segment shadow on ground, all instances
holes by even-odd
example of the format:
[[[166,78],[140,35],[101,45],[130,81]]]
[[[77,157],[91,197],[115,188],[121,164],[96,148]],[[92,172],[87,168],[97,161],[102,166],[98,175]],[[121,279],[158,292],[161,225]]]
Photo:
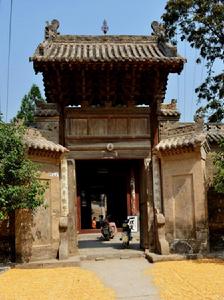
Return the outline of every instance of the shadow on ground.
[[[109,241],[107,241],[103,240],[99,234],[80,234],[78,240],[78,244],[80,256],[90,256],[93,258],[98,256],[103,257],[112,256],[119,257],[120,255],[137,256],[142,256],[144,252],[140,248],[139,237],[138,233],[134,235],[129,247],[130,248],[125,248],[122,246],[122,242],[120,240],[121,235],[117,234],[114,238]]]

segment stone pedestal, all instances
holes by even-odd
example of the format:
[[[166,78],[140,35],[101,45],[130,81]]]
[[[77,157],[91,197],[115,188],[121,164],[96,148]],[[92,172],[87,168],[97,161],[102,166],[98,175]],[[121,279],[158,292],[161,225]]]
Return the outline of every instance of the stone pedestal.
[[[166,242],[165,233],[165,218],[163,214],[158,212],[157,211],[155,216],[156,220],[156,224],[158,236],[158,249],[160,254],[165,255],[169,254],[169,245],[167,241]]]
[[[59,260],[63,260],[68,258],[68,224],[68,218],[67,216],[65,217],[61,217],[60,220],[59,226],[60,236],[59,253]]]

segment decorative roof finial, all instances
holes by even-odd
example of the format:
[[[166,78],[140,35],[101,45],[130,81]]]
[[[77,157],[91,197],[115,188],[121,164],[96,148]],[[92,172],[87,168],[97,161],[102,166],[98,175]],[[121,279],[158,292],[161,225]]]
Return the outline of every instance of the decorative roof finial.
[[[59,36],[59,32],[57,32],[58,29],[60,24],[58,20],[54,19],[53,19],[50,24],[49,24],[48,20],[46,23],[45,30],[45,38],[46,40],[49,39],[55,38],[58,34]]]
[[[153,33],[152,34],[165,41],[166,37],[165,32],[165,27],[164,29],[163,25],[156,21],[153,21],[151,24],[151,28],[153,29]]]
[[[106,35],[109,29],[108,24],[107,26],[107,21],[105,20],[104,19],[103,24],[101,28],[101,29],[105,35]]]

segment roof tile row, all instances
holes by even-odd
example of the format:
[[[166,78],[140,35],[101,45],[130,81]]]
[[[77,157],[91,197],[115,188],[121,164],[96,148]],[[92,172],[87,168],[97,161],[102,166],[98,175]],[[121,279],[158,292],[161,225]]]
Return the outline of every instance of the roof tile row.
[[[156,146],[155,149],[158,151],[165,151],[182,147],[189,147],[204,143],[206,141],[209,143],[217,143],[224,139],[224,126],[220,125],[217,127],[213,126],[212,128],[205,126],[200,133],[196,130],[193,132],[183,133],[182,135],[178,134],[175,137],[175,134],[174,134],[167,138],[162,139]],[[172,128],[172,131],[174,131],[174,128]]]
[[[86,61],[84,62],[105,61],[172,61],[177,61],[184,62],[184,59],[176,54],[176,50],[174,47],[170,47],[167,53],[164,52],[165,47],[161,48],[156,40],[149,37],[133,36],[128,37],[118,36],[108,36],[107,38],[99,36],[85,37],[87,36],[60,36],[55,39],[48,42],[44,42],[40,44],[31,60],[36,61],[75,61],[79,62]]]
[[[64,153],[68,151],[66,148],[61,145],[55,143],[44,138],[38,130],[33,128],[29,128],[26,133],[24,137],[24,142],[27,147],[33,149],[58,152]]]

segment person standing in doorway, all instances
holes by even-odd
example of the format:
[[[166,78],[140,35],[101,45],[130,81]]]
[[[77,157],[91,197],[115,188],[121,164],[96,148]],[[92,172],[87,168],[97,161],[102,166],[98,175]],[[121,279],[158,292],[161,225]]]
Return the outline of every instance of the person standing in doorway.
[[[96,229],[96,223],[97,225],[96,221],[96,217],[93,217],[92,222],[92,229]]]

